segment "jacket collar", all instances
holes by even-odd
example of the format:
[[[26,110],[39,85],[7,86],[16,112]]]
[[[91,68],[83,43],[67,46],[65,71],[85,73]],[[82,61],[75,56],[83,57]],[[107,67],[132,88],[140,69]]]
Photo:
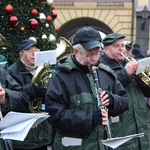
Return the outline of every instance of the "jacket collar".
[[[21,60],[20,59],[19,57],[16,62],[16,64],[18,72],[23,73],[21,74],[26,74],[30,73],[25,67]]]

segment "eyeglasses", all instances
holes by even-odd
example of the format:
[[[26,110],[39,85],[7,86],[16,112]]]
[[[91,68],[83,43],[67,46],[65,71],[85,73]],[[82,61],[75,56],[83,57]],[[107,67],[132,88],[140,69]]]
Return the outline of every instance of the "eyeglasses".
[[[28,49],[30,50],[26,50],[26,52],[30,53],[39,52],[41,50],[39,49]]]
[[[86,56],[87,57],[99,56],[100,55],[100,51],[99,51],[95,53],[91,53],[82,51],[82,54],[83,52]]]

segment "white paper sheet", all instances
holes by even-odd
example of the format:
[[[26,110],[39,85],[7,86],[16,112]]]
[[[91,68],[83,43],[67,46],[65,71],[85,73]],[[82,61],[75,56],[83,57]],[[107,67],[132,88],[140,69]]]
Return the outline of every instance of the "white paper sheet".
[[[35,66],[42,66],[46,63],[52,65],[52,64],[56,64],[56,50],[49,50],[45,51],[35,52]]]
[[[150,57],[148,57],[138,60],[138,68],[136,72],[136,74],[137,74],[141,73],[145,71],[146,67],[150,67]]]
[[[135,134],[123,137],[111,138],[112,139],[102,140],[102,142],[103,144],[112,148],[113,148],[113,149],[118,147],[129,140],[133,138],[142,137],[144,136],[144,133],[138,133],[140,134]]]
[[[46,113],[39,113],[41,114],[35,113],[23,113],[9,112],[0,122],[0,128],[1,138],[5,139],[9,139],[23,141],[27,135],[30,129],[36,126],[44,120],[48,118],[50,116]]]

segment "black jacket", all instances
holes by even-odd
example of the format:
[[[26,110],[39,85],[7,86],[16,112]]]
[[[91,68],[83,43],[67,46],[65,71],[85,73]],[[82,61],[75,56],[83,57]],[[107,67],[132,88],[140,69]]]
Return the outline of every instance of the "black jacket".
[[[41,123],[35,128],[32,128],[29,132],[26,138],[23,142],[17,141],[13,141],[13,146],[14,148],[25,149],[34,149],[45,146],[49,144],[50,144],[51,136],[50,138],[51,131],[51,127],[48,121],[46,120]],[[17,61],[8,68],[8,71],[13,78],[22,86],[27,85],[25,84],[31,83],[31,82],[33,75],[27,70],[26,69],[24,65],[19,58]],[[24,112],[30,112],[28,103]],[[28,90],[33,90],[29,88]]]
[[[4,89],[6,93],[7,102],[7,106],[1,105],[2,110],[1,110],[4,117],[9,111],[11,111],[22,112],[26,110],[26,107],[28,103],[29,98],[26,94],[25,92],[24,94],[22,87],[10,76],[2,66],[0,66],[0,81],[1,85]],[[1,150],[5,149],[3,144],[3,140],[1,138],[0,141],[0,148]]]
[[[86,66],[79,65],[75,60],[74,55],[70,55],[66,61],[58,66],[58,71],[54,74],[50,80],[47,90],[46,99],[46,110],[51,114],[50,120],[51,124],[55,127],[57,131],[55,140],[56,142],[55,146],[61,150],[62,143],[60,141],[63,136],[80,137],[84,138],[83,147],[77,148],[82,149],[89,149],[88,146],[90,144],[97,141],[100,145],[100,137],[104,139],[102,131],[103,127],[101,126],[98,127],[97,131],[92,129],[92,115],[93,111],[98,109],[96,97],[94,81],[92,75],[92,74]],[[109,109],[109,115],[115,116],[127,110],[128,107],[126,93],[120,82],[118,81],[113,72],[108,66],[99,63],[98,68],[98,73],[100,81],[100,85],[102,89],[110,93],[114,100],[113,108]],[[94,145],[93,149],[97,149],[97,144],[92,144]],[[97,133],[99,137],[92,137],[92,136]],[[102,132],[99,135],[98,132]],[[84,135],[87,135],[85,139]],[[92,141],[89,139],[93,139]]]

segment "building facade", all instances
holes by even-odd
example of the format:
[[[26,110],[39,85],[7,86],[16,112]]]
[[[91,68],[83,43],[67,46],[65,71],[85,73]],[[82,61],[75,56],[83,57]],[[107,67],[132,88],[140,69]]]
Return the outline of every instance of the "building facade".
[[[126,39],[131,41],[134,42],[138,42],[141,46],[143,50],[142,53],[145,54],[147,49],[150,49],[149,46],[150,41],[149,38],[149,14],[148,17],[144,19],[142,15],[142,11],[146,5],[149,13],[149,0],[94,0],[54,0],[55,9],[57,13],[57,17],[55,20],[55,25],[59,28],[58,33],[58,37],[62,36],[68,39],[70,39],[79,28],[86,26],[91,26],[105,34],[107,34],[113,32],[117,32],[126,35]]]

